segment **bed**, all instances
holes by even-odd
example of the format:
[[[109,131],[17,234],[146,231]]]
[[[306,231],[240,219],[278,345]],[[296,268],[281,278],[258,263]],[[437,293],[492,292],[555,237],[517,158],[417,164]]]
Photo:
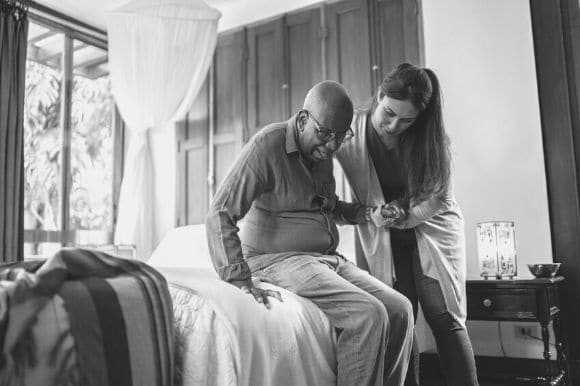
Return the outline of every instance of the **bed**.
[[[168,281],[173,304],[176,334],[176,385],[238,385],[243,386],[334,385],[336,380],[335,332],[325,315],[310,301],[268,283],[254,282],[261,287],[281,291],[283,302],[272,299],[272,308],[268,310],[249,295],[219,279],[211,263],[203,224],[177,228],[171,231],[159,245],[147,263],[161,272]]]
[[[100,251],[74,248],[63,248],[48,259],[0,265],[0,385],[44,386],[49,385],[72,386],[172,386],[174,369],[174,328],[171,297],[165,278],[158,272],[142,262],[115,258]]]

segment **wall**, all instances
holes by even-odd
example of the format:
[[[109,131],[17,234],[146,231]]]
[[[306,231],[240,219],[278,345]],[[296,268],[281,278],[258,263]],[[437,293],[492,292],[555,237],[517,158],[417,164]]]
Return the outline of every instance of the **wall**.
[[[439,0],[436,7],[433,1],[423,1],[426,65],[435,69],[443,85],[446,125],[453,142],[455,162],[455,192],[465,214],[469,257],[468,277],[477,278],[475,226],[477,222],[496,219],[512,220],[516,222],[516,240],[519,259],[518,272],[528,273],[525,263],[541,262],[551,259],[551,250],[546,187],[529,5],[528,0],[514,0],[507,2],[499,0]]]
[[[468,278],[478,278],[477,253],[475,231],[477,222],[492,220],[515,220],[519,274],[530,275],[525,264],[551,261],[551,254],[546,181],[545,177],[530,14],[529,0],[423,0],[425,55],[426,65],[433,68],[440,77],[444,92],[445,122],[453,142],[455,166],[455,193],[465,215],[468,259]],[[508,356],[539,357],[541,345],[515,338],[513,323],[496,324],[481,322],[469,322],[469,329],[477,353],[491,355],[502,355],[501,347],[491,345],[501,328],[504,349]]]
[[[466,220],[468,262],[468,278],[478,278],[475,226],[478,222],[490,220],[511,220],[516,222],[516,243],[518,254],[518,273],[528,275],[526,263],[551,261],[551,250],[546,189],[529,7],[528,0],[423,0],[424,39],[426,64],[438,73],[444,90],[445,122],[453,143],[455,170],[455,191]],[[174,226],[175,204],[175,142],[173,130],[168,130],[151,135],[156,178],[155,241],[159,242],[165,233]],[[469,330],[476,353],[484,355],[502,355],[541,358],[541,342],[515,337],[514,323],[469,322]],[[318,2],[306,1],[239,0],[225,5],[219,29],[223,31]],[[418,332],[423,352],[435,346],[429,331],[420,326]]]

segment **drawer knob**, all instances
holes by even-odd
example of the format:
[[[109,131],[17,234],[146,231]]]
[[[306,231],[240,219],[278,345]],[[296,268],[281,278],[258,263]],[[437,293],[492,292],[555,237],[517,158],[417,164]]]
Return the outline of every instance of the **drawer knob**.
[[[483,305],[487,308],[491,307],[492,303],[492,301],[491,300],[486,298],[486,299],[483,300]]]

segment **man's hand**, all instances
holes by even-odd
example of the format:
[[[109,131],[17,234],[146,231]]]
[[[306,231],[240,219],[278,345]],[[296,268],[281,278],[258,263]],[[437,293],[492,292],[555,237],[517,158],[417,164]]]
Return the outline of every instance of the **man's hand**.
[[[367,221],[371,222],[377,227],[391,227],[397,224],[405,218],[407,214],[405,210],[401,204],[397,201],[391,201],[393,202],[377,207],[367,207],[366,210]]]
[[[245,293],[253,295],[257,302],[264,304],[266,308],[270,309],[271,306],[268,297],[273,297],[281,302],[283,301],[280,292],[272,290],[264,289],[259,288],[254,285],[251,279],[243,281],[230,281],[230,285],[231,284],[243,290]]]
[[[381,213],[384,218],[389,220],[389,224],[386,226],[391,226],[403,220],[407,215],[406,211],[403,207],[399,202],[395,200],[381,207]]]

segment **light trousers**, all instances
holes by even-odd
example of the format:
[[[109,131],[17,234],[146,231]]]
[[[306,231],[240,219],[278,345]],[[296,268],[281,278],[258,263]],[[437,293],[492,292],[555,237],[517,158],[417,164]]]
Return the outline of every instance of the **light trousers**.
[[[300,255],[287,258],[254,272],[255,276],[307,298],[317,305],[326,315],[337,332],[337,386],[362,386],[366,385],[383,386],[399,386],[403,384],[411,352],[413,337],[413,312],[411,304],[407,298],[339,255]]]

